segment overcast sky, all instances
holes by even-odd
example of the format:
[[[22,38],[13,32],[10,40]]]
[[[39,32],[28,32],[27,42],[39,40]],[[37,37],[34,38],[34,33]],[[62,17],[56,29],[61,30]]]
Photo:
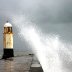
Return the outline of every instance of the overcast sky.
[[[3,36],[2,38],[3,34],[2,36],[3,30],[3,26],[7,19],[8,20],[12,23],[11,18],[11,16],[18,15],[25,15],[25,18],[26,16],[29,20],[30,21],[34,23],[40,28],[42,32],[47,34],[50,33],[55,33],[60,35],[64,40],[72,42],[72,0],[0,0],[0,47],[2,50],[3,46]],[[14,48],[26,49],[27,51],[27,47],[28,47],[26,42],[21,41],[19,37],[18,37],[16,32],[17,32],[14,26],[13,25],[14,33]]]
[[[0,0],[0,51],[3,50],[3,27],[5,23],[7,20],[13,25],[14,39],[14,49],[19,49],[17,50],[25,51],[30,50],[30,47],[26,41],[21,39],[18,35],[18,32],[12,21],[12,16],[13,18],[16,14],[17,16],[22,15],[26,17],[26,19],[27,19],[33,23],[37,25],[37,26],[41,31],[43,34],[47,34],[51,33],[60,35],[62,37],[60,38],[66,41],[67,42],[71,42],[72,44],[72,0]],[[61,51],[60,55],[61,55],[60,57],[62,58],[59,58],[63,60],[61,60],[63,64],[63,67],[65,68],[62,68],[67,70],[63,72],[72,72],[72,55],[71,57],[72,53],[71,55],[72,52],[71,51],[72,49],[69,50],[69,47],[68,50],[69,52],[70,50],[70,53],[65,51]]]

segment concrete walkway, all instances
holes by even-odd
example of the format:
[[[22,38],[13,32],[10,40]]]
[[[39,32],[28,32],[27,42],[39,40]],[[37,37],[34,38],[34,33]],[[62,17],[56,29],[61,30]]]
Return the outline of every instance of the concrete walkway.
[[[31,55],[24,55],[26,56],[18,57],[14,57],[12,61],[12,59],[6,60],[0,60],[0,72],[43,72],[40,64],[39,63],[39,62],[35,56]]]
[[[32,56],[28,55],[26,56],[20,57],[16,57],[12,60],[0,60],[0,72],[29,72],[30,70],[30,68],[32,60]]]
[[[38,60],[35,56],[33,56],[32,61],[30,68],[30,72],[43,72],[43,70]]]

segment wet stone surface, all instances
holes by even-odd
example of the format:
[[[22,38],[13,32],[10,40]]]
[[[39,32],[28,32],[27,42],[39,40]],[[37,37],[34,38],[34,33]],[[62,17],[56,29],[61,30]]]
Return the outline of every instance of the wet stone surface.
[[[33,56],[32,61],[32,63],[30,67],[30,72],[43,72],[43,70],[39,62],[35,56]]]
[[[22,57],[16,57],[12,59],[14,60],[0,60],[0,72],[29,72],[30,71],[30,67],[32,62],[32,56],[24,56]]]

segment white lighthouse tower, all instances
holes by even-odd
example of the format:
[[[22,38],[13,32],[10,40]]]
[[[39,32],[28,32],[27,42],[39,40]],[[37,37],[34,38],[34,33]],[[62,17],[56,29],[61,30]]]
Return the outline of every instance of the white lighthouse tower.
[[[3,39],[3,47],[4,47],[3,51],[3,55],[2,59],[8,59],[6,58],[14,57],[13,44],[13,36],[12,25],[7,21],[4,26]]]

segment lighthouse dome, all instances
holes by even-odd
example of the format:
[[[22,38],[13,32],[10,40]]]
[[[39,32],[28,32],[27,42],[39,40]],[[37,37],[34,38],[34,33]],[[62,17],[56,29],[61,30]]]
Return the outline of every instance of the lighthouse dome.
[[[4,26],[5,27],[12,27],[11,23],[7,22],[6,22]]]

